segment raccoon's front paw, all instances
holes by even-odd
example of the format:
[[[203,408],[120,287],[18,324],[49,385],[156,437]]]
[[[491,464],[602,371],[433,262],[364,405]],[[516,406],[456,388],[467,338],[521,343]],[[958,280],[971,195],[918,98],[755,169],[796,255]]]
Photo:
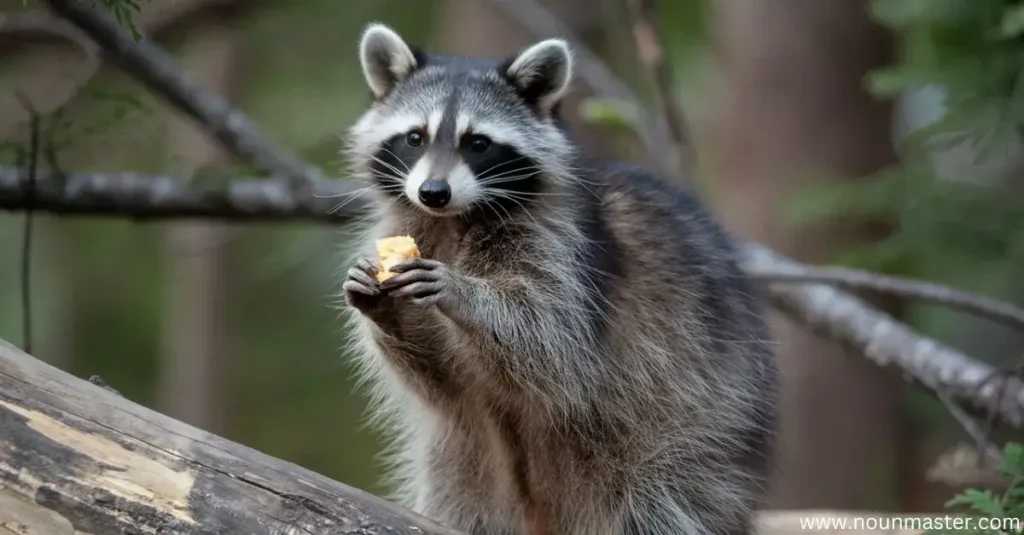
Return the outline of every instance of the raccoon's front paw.
[[[456,281],[456,275],[444,264],[439,261],[421,258],[415,258],[390,267],[390,271],[398,274],[384,281],[381,285],[383,292],[392,297],[399,298],[407,298],[414,304],[421,306],[431,306],[437,304],[450,297]]]
[[[343,285],[346,301],[352,307],[367,315],[373,315],[380,306],[384,297],[380,284],[375,277],[377,268],[369,259],[362,259],[357,262],[355,266],[349,269],[346,281]]]

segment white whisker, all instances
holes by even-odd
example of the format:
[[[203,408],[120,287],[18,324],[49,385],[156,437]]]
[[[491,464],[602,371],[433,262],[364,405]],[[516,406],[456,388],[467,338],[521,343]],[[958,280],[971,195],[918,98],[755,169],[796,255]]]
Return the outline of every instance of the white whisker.
[[[530,212],[522,202],[504,193],[507,192],[496,192],[492,191],[487,194],[489,200],[495,200],[506,199],[518,205],[531,220],[536,225],[540,225]],[[508,214],[507,208],[505,213]],[[499,203],[498,207],[502,207]],[[511,218],[510,213],[509,216]]]
[[[493,175],[478,177],[478,180],[491,180],[501,178],[509,175],[518,173],[521,174],[534,174],[542,171],[541,167],[531,166],[530,167],[518,168]]]
[[[349,196],[357,196],[369,190],[373,186],[368,186],[351,191],[329,195],[318,195],[314,194],[313,197],[318,198],[324,199],[337,198]]]
[[[405,170],[405,174],[411,171],[405,162],[400,159],[395,153],[386,148],[382,146],[381,149],[395,158],[402,166]]]
[[[353,192],[352,196],[339,203],[327,211],[328,214],[333,214],[340,210],[355,199],[371,190],[367,187]]]
[[[501,208],[505,213],[506,219],[503,220],[496,210],[495,213],[499,219],[499,224],[503,225],[503,226],[508,224],[508,222],[512,221],[512,217],[508,210],[499,203],[492,203],[493,199],[485,199],[484,203],[488,206],[497,206],[497,208]]]
[[[385,179],[395,184],[403,184],[403,177],[378,172],[374,171],[370,175],[376,178]]]
[[[491,179],[484,181],[479,182],[479,185],[484,186],[506,183],[510,183],[529,178],[535,174],[530,173],[526,174],[504,177],[500,179]]]
[[[549,196],[560,197],[567,197],[572,195],[568,193],[552,192],[523,192],[503,191],[504,194],[512,196],[537,197]]]
[[[375,161],[386,167],[397,175],[404,177],[406,173],[404,173],[392,165],[388,163],[373,155],[370,157]]]
[[[517,162],[527,158],[526,156],[521,156],[517,158],[499,163],[484,171],[479,174],[479,178],[487,178],[487,173],[497,168]]]

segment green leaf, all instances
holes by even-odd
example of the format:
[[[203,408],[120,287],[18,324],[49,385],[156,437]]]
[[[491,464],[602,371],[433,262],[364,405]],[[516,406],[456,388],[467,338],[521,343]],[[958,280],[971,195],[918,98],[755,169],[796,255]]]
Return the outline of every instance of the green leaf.
[[[580,106],[580,112],[583,119],[588,122],[601,125],[630,129],[635,129],[638,119],[638,115],[635,109],[627,103],[616,99],[590,98],[583,101]]]
[[[898,28],[907,26],[926,18],[932,3],[930,0],[876,0],[870,3],[870,13],[875,20],[889,26]]]
[[[991,490],[980,491],[976,489],[969,489],[945,503],[946,507],[963,506],[967,506],[971,509],[987,514],[993,517],[1002,517],[1006,516],[1006,512],[1000,502],[993,494]]]
[[[132,12],[139,12],[141,9],[141,0],[92,0],[95,7],[97,3],[101,4],[113,15],[117,22],[128,29],[136,40],[140,39],[142,35],[132,21]]]
[[[1001,470],[1006,474],[1015,478],[1024,478],[1024,444],[1010,442],[1005,445],[1004,450],[1004,455]],[[1024,489],[1018,488],[1017,491],[1024,491]]]
[[[1003,15],[999,30],[999,35],[1004,38],[1013,38],[1024,34],[1024,4],[1018,4],[1007,8]]]
[[[870,5],[870,13],[873,18],[884,25],[899,29],[916,26],[958,26],[967,25],[978,21],[980,12],[984,11],[984,6],[976,7],[983,4],[987,0],[975,0],[969,3],[962,0],[874,0]]]
[[[888,97],[897,96],[905,90],[919,85],[920,81],[913,71],[909,69],[901,67],[890,67],[877,69],[867,74],[866,79],[868,91],[873,95],[877,97]]]

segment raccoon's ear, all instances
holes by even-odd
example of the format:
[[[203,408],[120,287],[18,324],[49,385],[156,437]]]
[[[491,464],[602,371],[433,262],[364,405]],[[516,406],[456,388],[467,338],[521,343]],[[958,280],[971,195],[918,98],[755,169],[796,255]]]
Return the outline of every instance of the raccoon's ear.
[[[571,48],[564,39],[548,39],[535,44],[524,50],[508,62],[505,71],[506,78],[529,103],[536,104],[547,111],[563,97],[569,86],[572,76],[573,61]]]
[[[396,85],[402,81],[417,68],[417,58],[413,51],[397,33],[383,24],[374,23],[369,25],[363,34],[360,43],[360,59],[365,79],[375,98],[380,99],[385,95]]]

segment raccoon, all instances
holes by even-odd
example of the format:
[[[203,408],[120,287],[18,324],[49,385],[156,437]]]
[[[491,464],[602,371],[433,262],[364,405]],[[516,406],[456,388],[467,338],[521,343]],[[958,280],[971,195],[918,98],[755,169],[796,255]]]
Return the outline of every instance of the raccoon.
[[[748,533],[770,472],[776,422],[777,369],[762,311],[739,267],[730,238],[694,197],[641,168],[592,158],[573,145],[558,108],[570,88],[574,63],[570,45],[563,39],[542,40],[505,59],[461,58],[414,49],[389,27],[372,23],[363,33],[358,54],[374,102],[350,129],[346,149],[355,173],[369,181],[374,195],[372,225],[343,285],[357,359],[373,387],[373,406],[390,438],[397,500],[423,515],[468,534],[578,535]],[[375,278],[374,239],[410,234],[422,255],[390,269],[398,274],[382,283]]]

